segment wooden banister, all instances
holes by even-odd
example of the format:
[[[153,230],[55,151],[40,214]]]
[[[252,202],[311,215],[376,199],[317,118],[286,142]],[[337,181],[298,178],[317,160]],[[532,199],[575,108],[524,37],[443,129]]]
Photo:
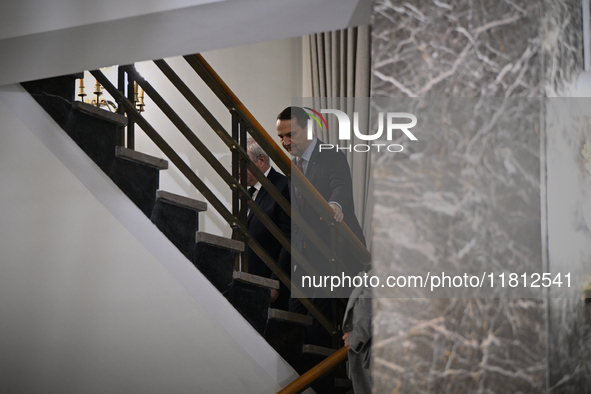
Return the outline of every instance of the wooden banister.
[[[335,221],[332,215],[332,209],[320,194],[308,180],[303,173],[298,170],[296,166],[292,166],[291,160],[284,151],[267,132],[222,79],[200,54],[194,54],[196,55],[184,57],[195,69],[195,60],[215,82],[216,86],[210,86],[222,101],[229,108],[234,108],[243,115],[246,121],[250,123],[253,128],[255,128],[264,139],[264,143],[257,141],[266,152],[270,153],[265,147],[269,147],[272,151],[271,157],[287,177],[293,181],[296,177],[296,184],[305,186],[299,190],[303,196],[329,225],[333,225],[354,244],[352,251],[361,262],[369,262],[372,256],[363,244],[349,228],[344,221],[339,223]]]
[[[238,111],[242,113],[248,122],[253,125],[254,128],[258,130],[267,142],[280,157],[284,165],[291,166],[291,161],[287,154],[279,147],[275,141],[265,130],[262,126],[244,105],[228,86],[200,54],[196,54],[195,57],[198,61],[212,77],[220,87],[223,93],[229,101],[224,103],[228,108],[234,106]]]
[[[335,368],[348,357],[348,347],[343,347],[337,351],[292,382],[287,386],[278,392],[277,394],[296,394],[301,392],[310,386],[315,381]]]

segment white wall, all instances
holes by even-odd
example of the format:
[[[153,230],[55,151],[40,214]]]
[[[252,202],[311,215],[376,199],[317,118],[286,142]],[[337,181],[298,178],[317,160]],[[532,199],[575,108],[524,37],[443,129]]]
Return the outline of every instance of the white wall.
[[[64,75],[116,64],[127,64],[149,59],[155,59],[208,51],[271,40],[284,39],[322,31],[336,30],[369,22],[370,7],[361,5],[359,0],[227,0],[205,5],[201,0],[176,0],[169,2],[149,0],[136,0],[91,2],[75,0],[56,0],[42,2],[38,0],[2,2],[0,18],[0,85]]]
[[[15,37],[53,31],[114,20],[202,5],[224,0],[168,0],[164,2],[156,0],[103,0],[99,2],[85,2],[66,0],[53,0],[49,2],[40,2],[36,0],[21,0],[2,8],[4,12],[0,16],[0,39]]]
[[[148,393],[181,392],[210,393],[274,392],[296,375],[203,277],[59,128],[22,88],[15,86],[0,89],[0,294],[0,392],[47,393]]]

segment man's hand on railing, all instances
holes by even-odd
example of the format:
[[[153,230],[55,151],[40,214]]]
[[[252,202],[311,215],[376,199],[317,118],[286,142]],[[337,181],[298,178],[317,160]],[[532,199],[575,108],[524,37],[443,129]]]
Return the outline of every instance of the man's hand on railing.
[[[338,222],[342,222],[344,218],[344,215],[341,208],[338,204],[334,203],[329,203],[329,205],[332,209],[334,216],[335,221]]]
[[[344,340],[344,344],[349,350],[350,348],[350,344],[349,346],[348,339],[349,334],[348,332],[346,333],[342,336],[342,339]]]

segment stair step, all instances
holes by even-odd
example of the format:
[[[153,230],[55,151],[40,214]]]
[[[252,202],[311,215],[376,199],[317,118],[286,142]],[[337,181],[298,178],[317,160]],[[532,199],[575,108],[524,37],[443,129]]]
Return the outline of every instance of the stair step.
[[[117,157],[137,163],[146,165],[155,168],[159,170],[166,170],[168,167],[168,161],[163,159],[152,156],[130,149],[119,146],[117,146],[115,152],[116,157]]]
[[[120,157],[116,157],[106,172],[113,181],[144,213],[147,217],[151,217],[152,212],[155,205],[156,192],[159,188],[159,170],[154,167],[146,165]],[[111,148],[113,152],[116,149]]]
[[[241,252],[245,250],[245,246],[243,242],[203,232],[199,231],[196,234],[196,243],[203,243],[224,248],[229,249],[236,251]]]
[[[350,379],[344,378],[335,378],[335,387],[339,388],[350,389],[352,388],[352,382]]]
[[[305,315],[273,308],[269,308],[268,313],[268,319],[292,323],[304,326],[309,326],[313,324],[313,317]]]
[[[78,77],[71,75],[66,75],[47,79],[25,82],[21,84],[58,124],[63,128],[67,122],[72,108],[72,104],[75,100],[75,82]]]
[[[74,110],[105,120],[107,120],[119,126],[126,126],[128,123],[128,119],[123,115],[115,113],[102,109],[90,104],[79,101],[74,101],[72,104]]]
[[[233,280],[226,296],[228,300],[241,315],[263,336],[267,320],[266,313],[270,305],[270,289],[238,280]]]
[[[195,241],[195,235],[199,228],[199,224],[198,216],[199,212],[205,210],[207,204],[203,202],[179,196],[160,190],[156,191],[156,201],[151,216],[151,220],[160,230],[187,258],[191,260],[196,246]]]
[[[157,190],[156,197],[157,201],[160,201],[169,204],[193,210],[197,212],[202,212],[207,210],[207,203],[205,202],[178,195],[162,190]]]
[[[255,285],[262,287],[266,287],[266,288],[279,290],[280,286],[279,281],[239,271],[234,271],[233,275],[233,279],[245,283]]]
[[[192,262],[204,275],[222,294],[226,294],[234,282],[233,277],[236,264],[236,252],[244,250],[244,244],[245,243],[199,231],[193,233],[194,248],[193,253]]]
[[[307,344],[302,345],[302,353],[305,354],[327,357],[331,355],[336,352],[336,350],[331,348],[328,348],[320,346]]]

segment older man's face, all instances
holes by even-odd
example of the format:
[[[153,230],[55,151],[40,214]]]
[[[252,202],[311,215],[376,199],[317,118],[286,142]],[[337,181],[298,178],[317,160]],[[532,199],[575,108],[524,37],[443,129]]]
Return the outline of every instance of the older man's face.
[[[257,167],[262,172],[264,173],[266,170],[265,165],[265,161],[264,156],[260,155],[259,157],[253,157],[253,156],[249,150],[247,150],[248,155]],[[250,171],[251,170],[247,170],[247,186],[252,186],[257,185],[258,181],[255,177]]]
[[[307,139],[307,129],[300,127],[295,118],[288,120],[278,120],[276,125],[277,133],[284,148],[294,156],[300,156],[304,152],[311,142],[311,141]]]

